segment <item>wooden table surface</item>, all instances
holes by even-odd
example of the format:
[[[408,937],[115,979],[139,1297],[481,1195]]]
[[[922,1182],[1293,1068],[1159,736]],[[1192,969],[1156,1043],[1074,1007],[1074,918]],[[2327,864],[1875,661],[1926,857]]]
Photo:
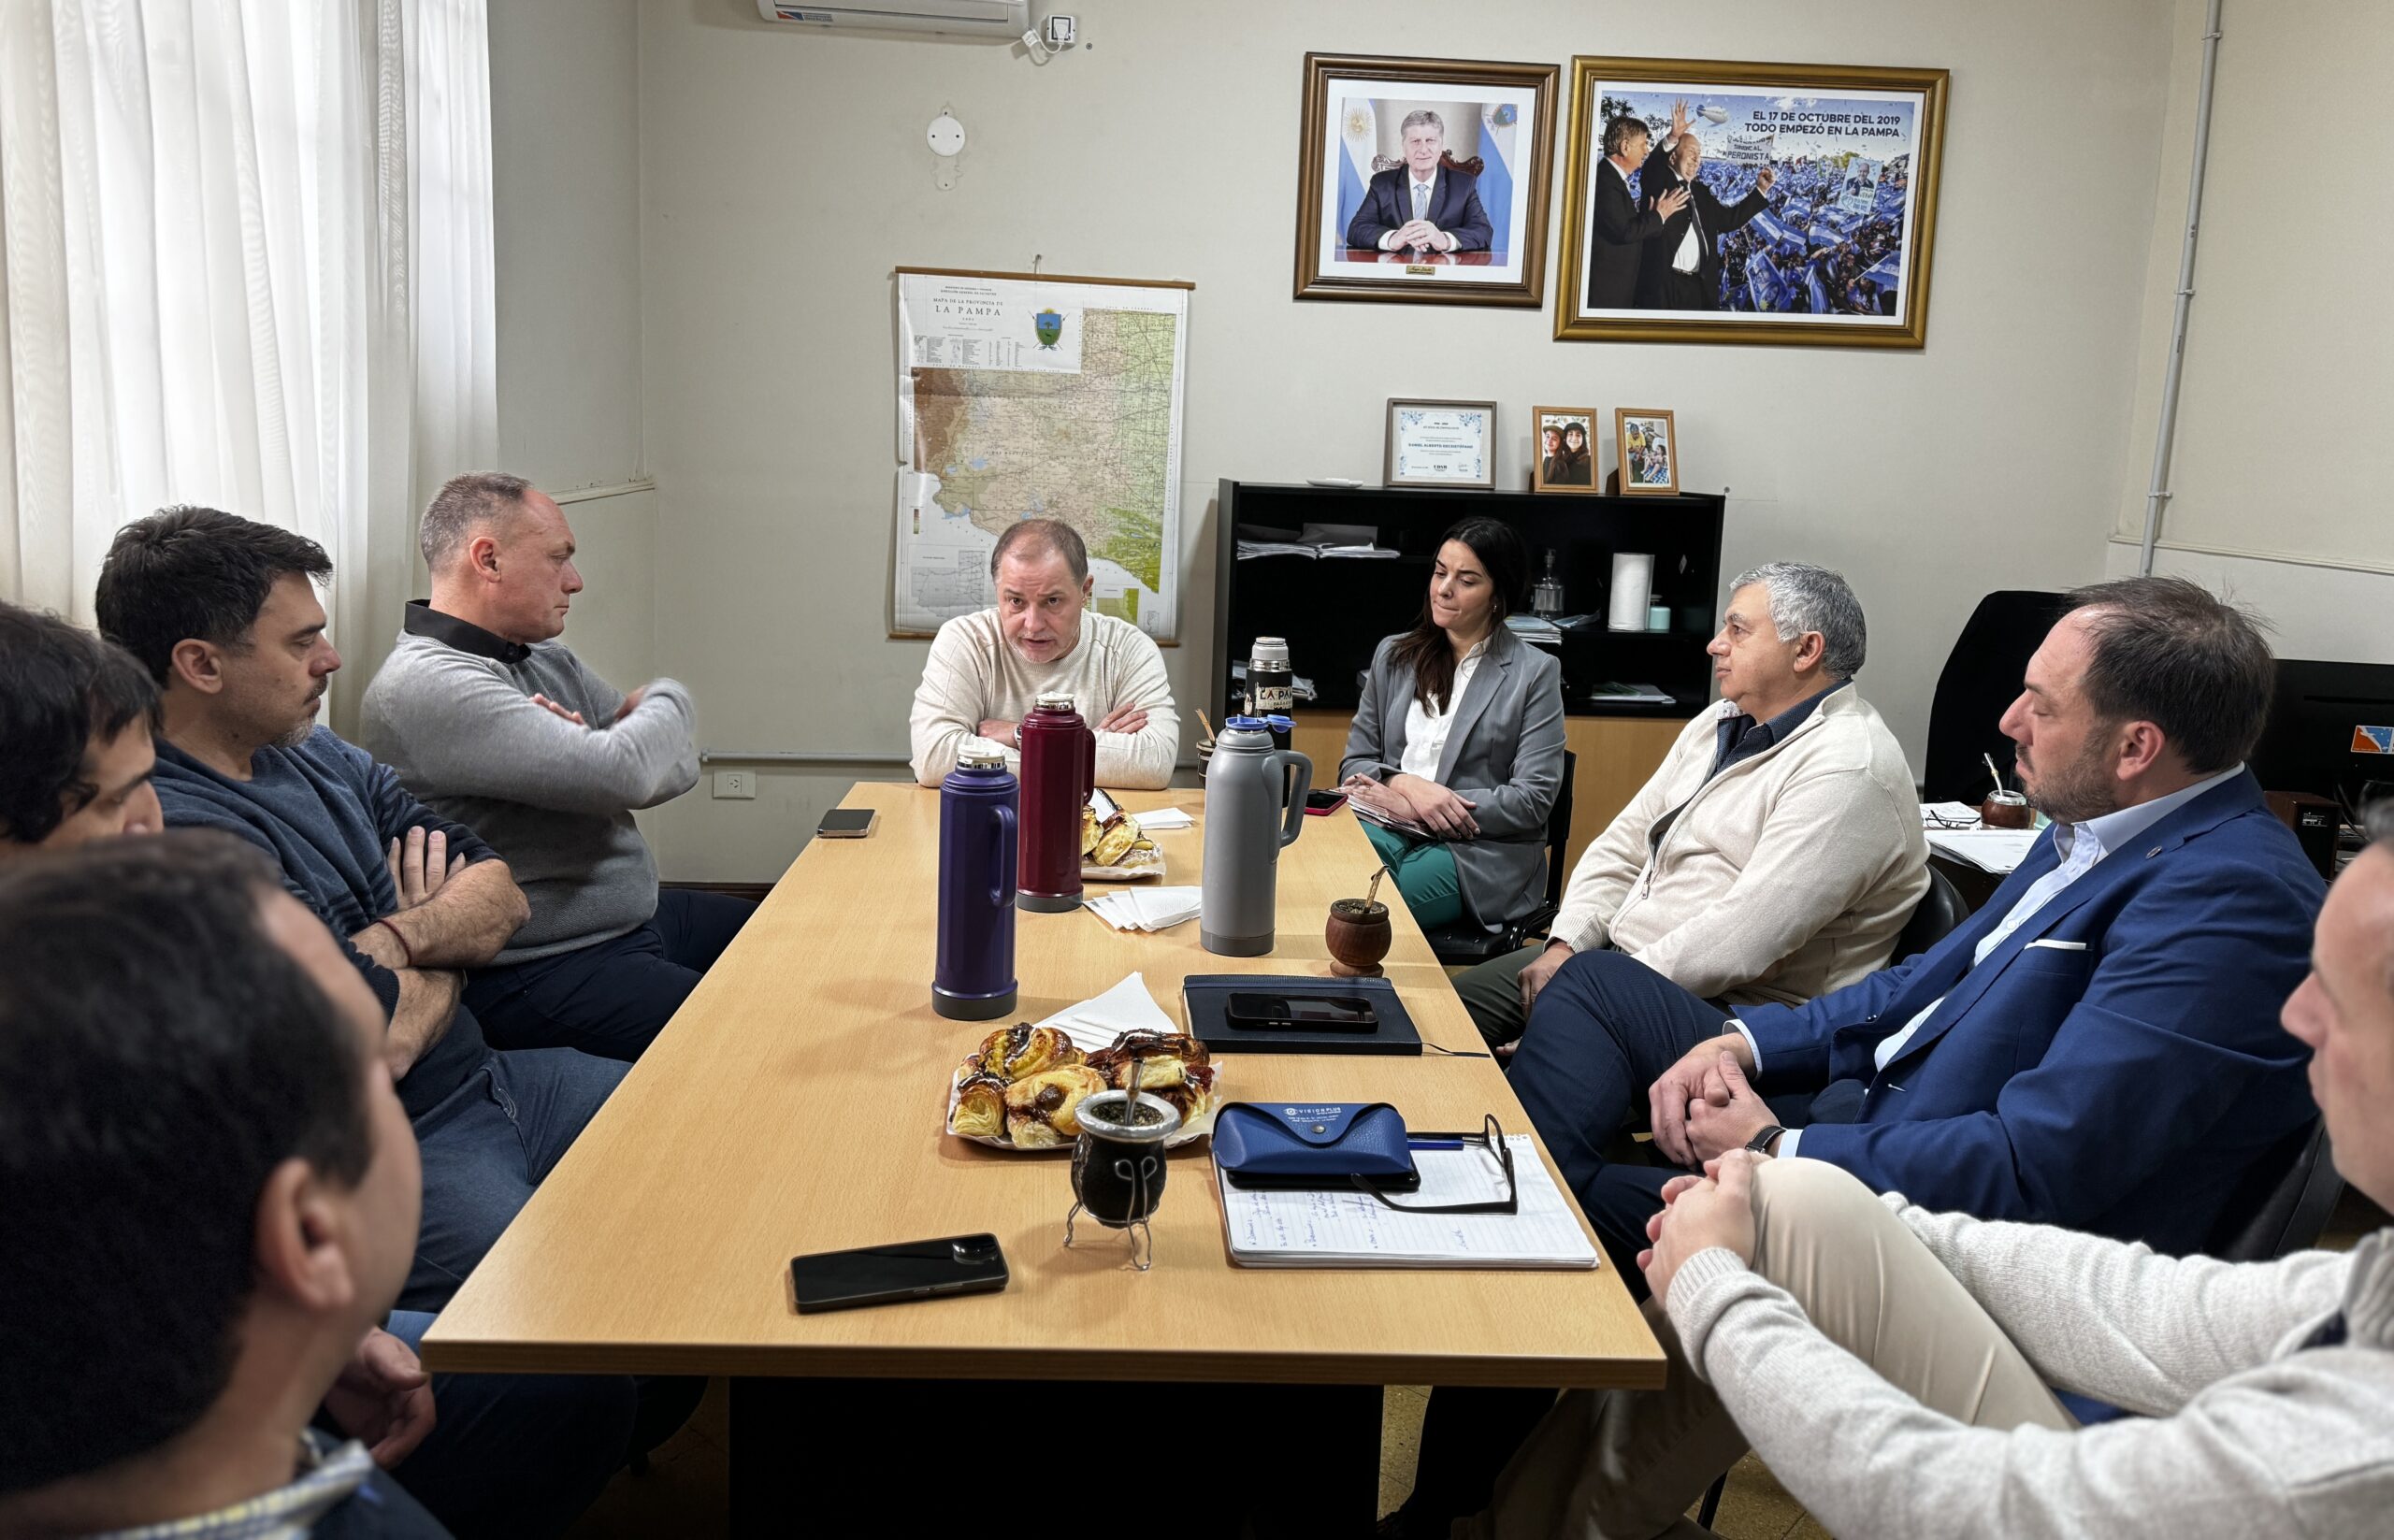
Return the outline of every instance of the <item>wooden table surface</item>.
[[[1652,1388],[1664,1381],[1661,1353],[1615,1272],[1253,1271],[1232,1266],[1206,1144],[1178,1151],[1156,1223],[1154,1270],[1132,1272],[1123,1237],[1091,1226],[1097,1245],[1061,1247],[1070,1194],[1067,1156],[989,1150],[944,1133],[950,1072],[993,1025],[944,1020],[930,1010],[939,794],[907,785],[864,784],[844,803],[883,811],[873,838],[814,841],[431,1329],[422,1356],[432,1370]],[[1270,957],[1231,959],[1204,952],[1195,920],[1159,935],[1121,934],[1085,913],[1018,914],[1019,1019],[1036,1020],[1141,971],[1160,1005],[1179,1021],[1178,982],[1189,973],[1254,971],[1327,976],[1321,925],[1330,900],[1361,892],[1375,860],[1351,812],[1305,821],[1279,861],[1279,942]],[[1489,1058],[1220,1055],[1227,1099],[1389,1101],[1417,1128],[1470,1128],[1493,1110],[1508,1131],[1529,1132],[1526,1118]],[[796,1254],[984,1231],[999,1235],[1013,1273],[1005,1292],[800,1317],[792,1306],[787,1260]],[[1388,971],[1427,1042],[1478,1051],[1477,1032],[1401,903]],[[1203,789],[1124,796],[1133,811],[1177,804],[1201,816],[1195,828],[1157,834],[1174,885],[1198,882]]]

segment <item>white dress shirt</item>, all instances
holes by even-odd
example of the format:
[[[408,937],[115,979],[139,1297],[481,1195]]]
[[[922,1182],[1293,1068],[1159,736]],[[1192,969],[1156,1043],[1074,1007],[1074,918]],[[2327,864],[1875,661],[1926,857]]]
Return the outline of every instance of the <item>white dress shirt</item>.
[[[1398,767],[1401,772],[1435,782],[1444,756],[1456,704],[1462,699],[1493,634],[1481,640],[1458,664],[1449,696],[1436,711],[1424,704],[1417,692],[1408,706],[1406,715],[1406,738]]]
[[[2241,764],[2158,799],[2092,818],[2076,825],[2055,823],[2054,828],[2058,865],[2035,882],[1994,928],[1978,943],[1972,958],[1975,967],[2075,881],[2163,818],[2212,788],[2244,771]],[[1880,1071],[1895,1060],[1943,1002],[1944,995],[1917,1013],[1903,1028],[1881,1041],[1874,1053],[1874,1064]],[[1797,1155],[1801,1130],[1790,1130],[1780,1140],[1779,1157]],[[1756,1074],[1761,1073],[1761,1058],[1749,1029],[1732,1019],[1754,1055]]]

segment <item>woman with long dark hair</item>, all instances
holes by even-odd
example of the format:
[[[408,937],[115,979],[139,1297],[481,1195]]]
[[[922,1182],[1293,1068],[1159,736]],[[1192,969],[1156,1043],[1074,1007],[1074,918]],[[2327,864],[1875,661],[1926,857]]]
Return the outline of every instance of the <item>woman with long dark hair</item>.
[[[1340,770],[1371,840],[1421,927],[1429,930],[1464,919],[1493,930],[1530,912],[1539,898],[1549,817],[1560,786],[1565,748],[1559,664],[1553,655],[1519,640],[1504,623],[1525,600],[1529,578],[1527,550],[1508,525],[1474,516],[1448,530],[1435,559],[1423,611],[1412,629],[1386,639],[1374,655]]]

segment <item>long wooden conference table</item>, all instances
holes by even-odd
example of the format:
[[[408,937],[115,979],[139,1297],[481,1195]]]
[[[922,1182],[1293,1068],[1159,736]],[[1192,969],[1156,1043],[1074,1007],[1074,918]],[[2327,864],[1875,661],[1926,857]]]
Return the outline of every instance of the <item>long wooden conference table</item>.
[[[943,1019],[930,1009],[939,793],[908,785],[859,783],[844,803],[882,813],[871,838],[812,842],[429,1331],[423,1357],[433,1370],[733,1375],[734,1504],[791,1475],[793,1462],[862,1461],[895,1443],[920,1484],[924,1427],[869,1427],[880,1415],[954,1411],[959,1439],[1043,1421],[1078,1427],[1114,1382],[1284,1388],[1185,1403],[1228,1405],[1255,1429],[1278,1415],[1314,1432],[1291,1457],[1321,1472],[1334,1421],[1359,1446],[1356,1407],[1384,1384],[1652,1388],[1663,1383],[1664,1358],[1616,1272],[1257,1271],[1233,1267],[1205,1145],[1177,1152],[1153,1228],[1154,1269],[1135,1272],[1121,1236],[1061,1246],[1071,1191],[1064,1156],[993,1150],[947,1136],[943,1123],[951,1072],[993,1025]],[[1203,951],[1194,920],[1160,934],[1119,933],[1089,913],[1017,914],[1018,1020],[1035,1020],[1108,989],[1134,970],[1175,1022],[1184,975],[1233,971],[1328,976],[1323,923],[1331,900],[1362,893],[1377,861],[1351,812],[1311,817],[1279,859],[1277,944],[1268,957],[1232,959]],[[1476,1057],[1219,1055],[1225,1100],[1389,1101],[1417,1129],[1469,1128],[1493,1111],[1509,1133],[1532,1130],[1418,928],[1398,902],[1387,971],[1426,1043]],[[795,1254],[985,1231],[1000,1237],[1013,1277],[1005,1292],[805,1317],[794,1313],[787,1263]],[[1156,833],[1172,885],[1200,881],[1203,788],[1122,796],[1132,812],[1178,805],[1200,816],[1194,828]]]

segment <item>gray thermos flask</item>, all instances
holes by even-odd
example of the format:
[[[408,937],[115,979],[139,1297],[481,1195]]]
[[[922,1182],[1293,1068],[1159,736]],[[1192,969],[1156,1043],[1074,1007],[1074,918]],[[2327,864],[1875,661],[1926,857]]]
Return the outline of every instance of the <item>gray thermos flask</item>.
[[[1266,724],[1256,717],[1232,716],[1218,738],[1205,772],[1204,865],[1201,883],[1201,943],[1207,951],[1229,956],[1258,956],[1271,952],[1275,938],[1277,855],[1300,834],[1313,770],[1308,757],[1292,750],[1275,750]]]

